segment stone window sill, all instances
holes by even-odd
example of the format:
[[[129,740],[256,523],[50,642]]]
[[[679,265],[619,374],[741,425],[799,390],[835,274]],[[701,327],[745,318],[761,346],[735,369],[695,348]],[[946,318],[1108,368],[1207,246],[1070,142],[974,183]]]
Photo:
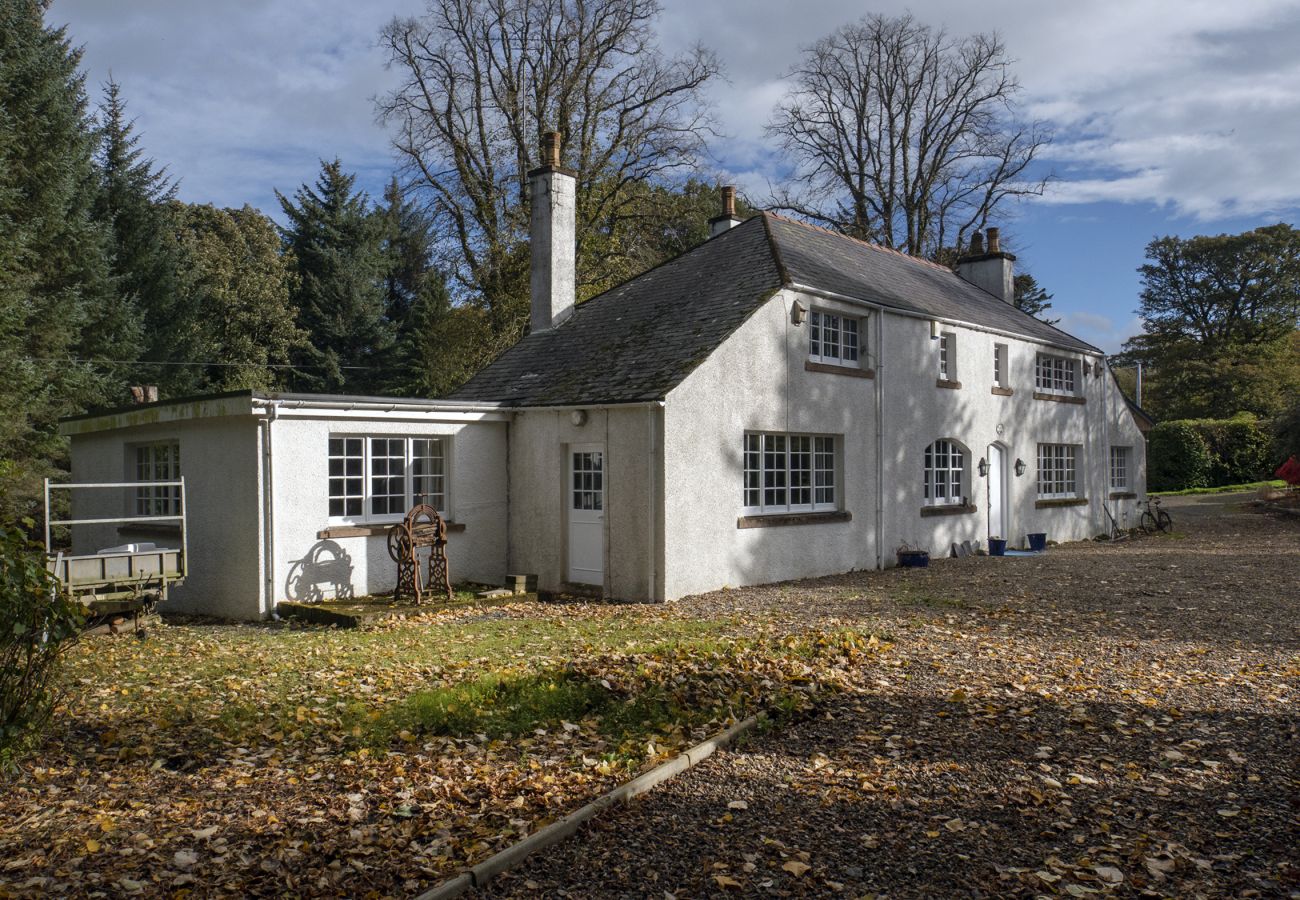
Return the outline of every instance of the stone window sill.
[[[998,386],[991,387],[991,392],[993,395],[1006,396],[1014,396],[1014,389]]]
[[[356,537],[386,536],[392,525],[398,523],[384,523],[382,524],[358,525],[334,525],[318,531],[316,536],[318,540],[326,540]],[[446,523],[448,532],[463,532],[466,528],[465,524],[448,521]]]
[[[852,520],[851,512],[847,511],[821,512],[761,515],[740,516],[737,521],[737,529],[760,528],[847,522]]]
[[[947,389],[961,389],[962,385],[960,381],[947,380],[943,379],[936,380],[936,387]]]
[[[978,510],[974,504],[945,504],[947,505],[923,506],[919,514],[923,517],[948,516],[972,514]]]
[[[1086,398],[1081,396],[1050,394],[1035,391],[1032,396],[1036,400],[1040,400],[1072,404],[1082,404],[1086,403]]]
[[[851,366],[822,363],[806,360],[804,367],[806,371],[861,378],[874,378],[874,369],[864,369]]]
[[[1089,501],[1086,497],[1075,497],[1073,498],[1061,498],[1037,500],[1035,503],[1035,508],[1040,509],[1064,507],[1081,506],[1087,505]]]
[[[1137,495],[1135,492],[1129,491],[1112,491],[1109,495],[1109,499],[1113,500],[1136,499]]]

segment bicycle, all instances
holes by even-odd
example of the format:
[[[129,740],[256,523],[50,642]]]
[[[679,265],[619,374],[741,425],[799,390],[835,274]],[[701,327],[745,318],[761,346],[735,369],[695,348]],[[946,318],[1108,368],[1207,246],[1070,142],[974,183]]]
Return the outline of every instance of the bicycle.
[[[1173,527],[1172,519],[1169,513],[1162,508],[1160,498],[1148,498],[1146,502],[1146,509],[1142,514],[1138,525],[1145,534],[1151,534],[1155,532],[1168,533],[1172,531]],[[1151,511],[1153,502],[1155,506],[1155,512]]]

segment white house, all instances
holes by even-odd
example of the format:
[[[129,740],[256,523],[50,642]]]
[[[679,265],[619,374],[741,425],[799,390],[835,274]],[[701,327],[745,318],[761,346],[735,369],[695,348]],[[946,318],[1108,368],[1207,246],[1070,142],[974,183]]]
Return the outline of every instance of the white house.
[[[618,599],[663,601],[707,590],[891,565],[903,542],[944,556],[953,542],[1003,537],[1018,545],[1032,531],[1065,542],[1107,531],[1108,515],[1132,525],[1145,491],[1144,415],[1119,391],[1101,350],[1017,310],[1010,301],[1013,257],[1000,251],[996,233],[952,270],[768,213],[740,222],[726,209],[705,244],[580,305],[574,305],[574,181],[551,144],[551,163],[533,172],[532,327],[527,337],[445,400],[242,393],[163,402],[68,419],[75,482],[186,476],[191,578],[173,593],[173,608],[237,618],[265,617],[280,600],[388,591],[396,580],[384,530],[421,497],[437,505],[452,523],[448,549],[453,578],[498,584],[507,573],[536,573],[541,591],[583,590]],[[123,541],[119,530],[77,534],[78,551]],[[146,511],[174,501],[142,490],[126,502]]]

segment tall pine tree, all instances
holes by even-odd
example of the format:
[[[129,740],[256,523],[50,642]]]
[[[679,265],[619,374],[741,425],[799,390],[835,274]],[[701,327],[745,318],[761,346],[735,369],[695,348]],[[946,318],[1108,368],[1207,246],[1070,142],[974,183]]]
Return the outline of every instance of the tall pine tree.
[[[97,159],[102,184],[95,203],[95,217],[109,229],[111,245],[111,269],[121,312],[134,314],[139,332],[136,351],[143,362],[132,370],[132,381],[160,384],[164,396],[191,392],[197,385],[197,372],[190,367],[148,365],[152,362],[173,362],[184,359],[190,349],[180,339],[191,311],[181,308],[178,275],[180,255],[168,202],[175,197],[176,186],[165,170],[143,154],[132,120],[128,119],[120,85],[111,79],[104,87],[104,97],[99,110]]]
[[[384,221],[372,210],[367,194],[354,191],[355,176],[344,172],[340,160],[322,161],[321,172],[314,186],[304,184],[295,192],[292,200],[276,192],[289,225],[282,229],[284,247],[295,264],[298,283],[293,295],[299,322],[312,342],[300,361],[303,367],[298,386],[315,390],[350,393],[374,392],[381,385],[385,354],[391,346],[393,328],[385,314],[385,296],[388,261],[384,245]]]
[[[95,139],[88,116],[83,76],[78,72],[81,51],[71,46],[64,30],[45,26],[42,0],[0,0],[0,373],[0,490],[0,515],[7,519],[35,512],[41,477],[54,473],[67,451],[55,432],[57,418],[108,398],[122,374],[112,365],[80,362],[88,356],[119,360],[123,348],[122,320],[112,292],[107,231],[91,215],[99,183],[93,160]]]

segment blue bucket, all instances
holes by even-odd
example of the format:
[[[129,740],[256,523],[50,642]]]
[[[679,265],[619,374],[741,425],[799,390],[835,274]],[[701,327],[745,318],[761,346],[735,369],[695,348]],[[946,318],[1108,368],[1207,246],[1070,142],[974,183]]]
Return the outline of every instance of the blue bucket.
[[[1042,552],[1046,550],[1047,537],[1047,533],[1030,533],[1026,535],[1030,551],[1036,552]]]
[[[1004,556],[1006,551],[1007,543],[1006,539],[989,538],[989,556]]]

